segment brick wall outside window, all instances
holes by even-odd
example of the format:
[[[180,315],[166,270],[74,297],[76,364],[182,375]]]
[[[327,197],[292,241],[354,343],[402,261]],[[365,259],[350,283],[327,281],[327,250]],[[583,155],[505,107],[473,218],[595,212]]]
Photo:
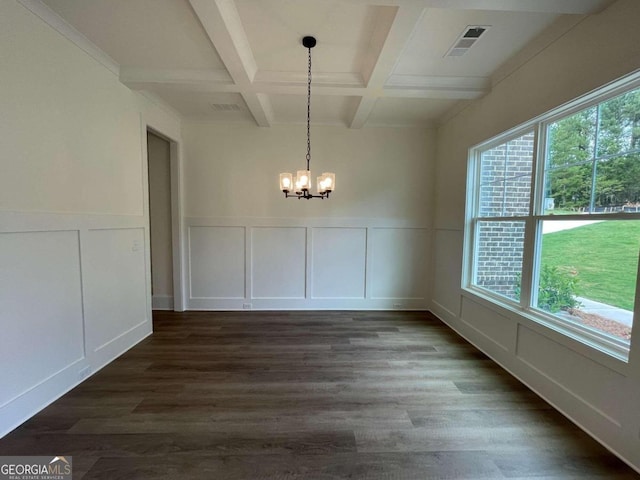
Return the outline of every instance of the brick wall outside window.
[[[476,267],[475,284],[511,298],[517,299],[515,288],[522,270],[522,258],[525,222],[511,217],[527,216],[529,214],[534,138],[533,132],[525,135],[482,153],[481,164],[480,217],[503,217],[505,220],[489,221],[479,220],[476,241]]]

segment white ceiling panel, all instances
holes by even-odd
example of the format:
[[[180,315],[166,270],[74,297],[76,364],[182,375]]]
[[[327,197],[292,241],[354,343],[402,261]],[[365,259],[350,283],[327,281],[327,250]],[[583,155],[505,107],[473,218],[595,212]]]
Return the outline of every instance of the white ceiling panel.
[[[163,86],[155,86],[146,90],[161,99],[176,110],[188,120],[219,122],[254,122],[253,118],[240,94],[234,93],[216,93],[210,92],[188,91],[179,88]]]
[[[399,59],[393,73],[399,75],[448,76],[488,76],[499,66],[558,18],[556,14],[542,13],[473,10],[427,9],[421,19],[413,35]],[[461,57],[444,57],[467,26],[473,25],[490,26],[477,42]]]
[[[143,68],[212,69],[223,69],[224,66],[187,0],[43,0],[44,3],[121,65]]]
[[[352,115],[357,103],[357,97],[326,95],[312,95],[311,110],[311,116],[312,124],[346,125]],[[307,101],[305,96],[295,95],[270,95],[269,98],[273,107],[274,119],[276,123],[306,123]]]
[[[441,116],[461,100],[412,98],[398,98],[384,97],[378,99],[367,121],[367,125],[374,126],[433,126]]]
[[[381,7],[339,0],[309,1],[285,0],[236,0],[236,5],[259,70],[295,72],[307,71],[307,51],[301,44],[301,39],[308,34],[317,38],[317,47],[312,50],[314,70],[325,72],[360,72],[371,45],[371,40],[375,30],[381,28],[380,22],[388,21],[388,12],[395,9],[388,7]]]

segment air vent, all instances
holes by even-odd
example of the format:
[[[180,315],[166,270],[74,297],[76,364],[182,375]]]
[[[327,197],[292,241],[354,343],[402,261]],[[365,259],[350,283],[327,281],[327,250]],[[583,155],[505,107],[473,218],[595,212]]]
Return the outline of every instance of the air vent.
[[[230,104],[212,103],[210,105],[213,110],[219,112],[231,112],[240,111],[241,107],[237,104]]]
[[[456,41],[446,54],[445,56],[454,57],[464,56],[471,47],[477,43],[481,36],[485,33],[489,26],[467,26],[460,36],[458,37]]]
[[[482,27],[476,26],[474,27],[468,27],[466,31],[463,36],[465,38],[478,38],[486,31],[487,27]]]

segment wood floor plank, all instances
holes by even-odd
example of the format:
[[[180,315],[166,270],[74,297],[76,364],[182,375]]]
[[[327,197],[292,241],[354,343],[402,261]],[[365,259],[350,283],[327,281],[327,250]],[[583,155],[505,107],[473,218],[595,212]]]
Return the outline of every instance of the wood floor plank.
[[[502,473],[506,478],[523,477],[538,475],[554,476],[558,478],[618,478],[618,474],[626,478],[637,478],[622,461],[604,452],[585,454],[567,454],[563,452],[544,450],[536,450],[526,456],[510,453],[495,454],[492,458]]]
[[[372,408],[352,410],[310,411],[291,411],[285,404],[278,409],[264,411],[259,409],[249,410],[210,412],[189,411],[177,412],[165,411],[153,413],[140,412],[125,416],[110,419],[98,418],[89,418],[80,420],[67,430],[70,433],[113,434],[123,433],[175,433],[184,432],[195,433],[222,432],[235,431],[244,433],[256,430],[277,432],[306,431],[323,431],[372,428],[391,429],[413,428],[407,412],[401,409],[383,408]]]
[[[0,455],[72,455],[76,479],[221,479],[225,480],[414,479],[640,479],[638,475],[484,355],[427,312],[155,312],[153,334],[1,440]]]
[[[493,452],[499,454],[514,452],[524,455],[532,449],[536,451],[546,450],[557,453],[562,452],[568,455],[577,455],[589,453],[598,454],[602,448],[595,442],[571,442],[546,425],[533,425],[524,426],[492,427],[479,428],[475,427],[439,428],[418,428],[395,430],[374,429],[356,430],[355,434],[358,452],[368,453],[383,452],[422,452],[459,451],[463,450],[472,451]]]
[[[179,434],[154,433],[136,434],[106,434],[102,435],[86,434],[47,434],[24,436],[18,438],[1,451],[3,455],[17,455],[28,450],[33,455],[46,455],[50,453],[53,444],[58,450],[73,451],[76,457],[116,457],[120,458],[133,457],[162,457],[166,455],[198,455],[206,457],[228,455],[267,455],[280,454],[303,455],[326,455],[356,451],[355,439],[352,430],[325,432],[291,432],[269,435],[267,439],[262,432],[248,432],[241,434],[226,432]]]
[[[489,479],[504,478],[489,456],[481,452],[455,452],[360,454],[336,454],[328,456],[316,455],[280,455],[209,457],[167,456],[161,464],[150,458],[134,458],[116,459],[107,457],[98,461],[84,479],[107,479],[112,480],[136,478],[155,479],[179,478],[185,480],[206,478],[232,480],[251,480],[274,479],[302,480],[387,479],[409,480],[440,479]]]

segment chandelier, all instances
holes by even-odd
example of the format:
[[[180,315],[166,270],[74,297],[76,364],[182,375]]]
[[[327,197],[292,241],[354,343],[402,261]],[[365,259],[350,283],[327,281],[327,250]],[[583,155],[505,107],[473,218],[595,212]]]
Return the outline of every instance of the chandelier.
[[[330,172],[326,172],[317,177],[316,188],[317,186],[317,196],[310,193],[312,186],[310,166],[311,154],[310,131],[310,112],[311,90],[311,50],[316,44],[316,39],[311,36],[305,36],[302,40],[302,45],[308,49],[308,67],[307,100],[307,141],[306,170],[298,170],[295,179],[295,181],[291,173],[280,173],[280,188],[283,192],[286,198],[302,198],[306,199],[317,198],[329,198],[329,194],[335,189],[335,174]]]

